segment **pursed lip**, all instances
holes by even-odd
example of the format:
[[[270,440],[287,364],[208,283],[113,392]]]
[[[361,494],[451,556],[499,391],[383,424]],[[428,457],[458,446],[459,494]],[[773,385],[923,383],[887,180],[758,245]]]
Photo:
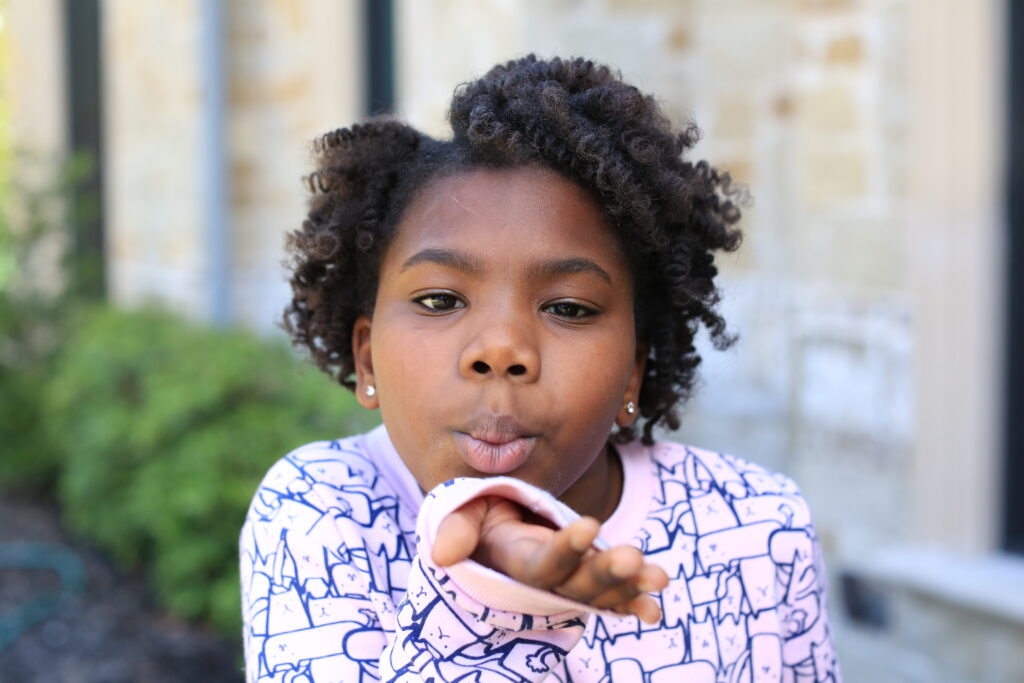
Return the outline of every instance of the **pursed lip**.
[[[492,475],[503,474],[516,470],[528,460],[536,445],[537,435],[530,432],[514,418],[508,415],[487,414],[476,417],[461,429],[453,430],[457,442],[460,447],[460,454],[466,463],[477,471]]]
[[[470,436],[475,439],[493,444],[504,444],[519,438],[532,436],[525,427],[518,422],[515,418],[509,415],[501,415],[487,414],[479,416],[471,421],[467,428],[459,431]]]

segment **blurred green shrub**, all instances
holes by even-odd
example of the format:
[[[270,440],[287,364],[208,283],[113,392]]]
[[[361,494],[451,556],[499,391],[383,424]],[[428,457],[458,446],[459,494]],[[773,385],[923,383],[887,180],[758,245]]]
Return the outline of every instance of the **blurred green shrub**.
[[[189,619],[211,623],[223,634],[237,638],[239,627],[238,536],[249,501],[267,468],[287,451],[309,441],[357,433],[375,424],[375,415],[360,408],[350,393],[310,366],[304,371],[286,346],[271,344],[246,332],[214,330],[191,325],[170,314],[155,311],[125,312],[97,307],[84,317],[53,366],[45,403],[48,436],[60,454],[59,497],[67,526],[109,552],[122,568],[147,570],[160,600],[170,610]]]
[[[74,246],[73,219],[88,217],[88,203],[75,191],[92,168],[87,159],[78,156],[66,163],[22,159],[18,166],[40,181],[31,185],[0,176],[0,492],[57,498],[69,528],[109,553],[124,570],[146,573],[162,605],[182,617],[211,624],[226,636],[238,639],[240,621],[237,540],[249,501],[267,468],[287,451],[306,442],[366,431],[378,418],[360,408],[350,393],[310,366],[300,363],[288,348],[243,331],[211,330],[159,311],[117,311],[96,302],[82,285],[96,267]]]
[[[83,269],[71,263],[80,257],[69,246],[71,220],[88,216],[88,210],[75,191],[93,168],[88,158],[80,155],[63,162],[20,155],[18,166],[30,180],[0,175],[0,488],[38,496],[51,494],[58,470],[54,449],[43,427],[42,397],[53,359],[67,335],[66,328],[83,301],[81,289],[72,282],[73,274]]]

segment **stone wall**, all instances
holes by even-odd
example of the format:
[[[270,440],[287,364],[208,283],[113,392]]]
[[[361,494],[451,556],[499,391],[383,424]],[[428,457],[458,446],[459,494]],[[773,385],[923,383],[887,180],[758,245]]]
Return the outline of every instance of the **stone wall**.
[[[239,0],[226,3],[225,61],[227,74],[226,121],[231,261],[227,266],[234,319],[239,322],[269,331],[279,317],[288,294],[280,265],[284,233],[301,223],[305,193],[300,178],[309,171],[309,143],[315,136],[356,119],[361,110],[358,2],[321,0],[297,3],[280,0],[256,3]],[[153,297],[200,320],[208,315],[211,272],[205,237],[208,230],[202,210],[200,127],[204,106],[199,37],[199,2],[137,3],[130,0],[110,0],[103,5],[103,39],[108,172],[106,185],[109,291],[115,300],[131,305]]]
[[[4,26],[7,52],[5,80],[1,87],[10,126],[9,141],[13,142],[15,150],[46,158],[52,158],[66,152],[66,113],[63,92],[65,55],[62,44],[50,38],[61,30],[62,14],[58,0],[9,0],[5,3]]]

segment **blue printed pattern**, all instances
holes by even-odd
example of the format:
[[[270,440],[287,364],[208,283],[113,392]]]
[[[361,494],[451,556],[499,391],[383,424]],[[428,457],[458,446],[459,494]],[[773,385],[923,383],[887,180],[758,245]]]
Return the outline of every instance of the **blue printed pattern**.
[[[826,612],[822,561],[806,504],[791,480],[734,457],[663,442],[648,450],[657,476],[655,500],[635,541],[649,559],[666,569],[672,582],[660,595],[664,620],[651,626],[632,618],[590,617],[559,621],[486,609],[456,591],[443,571],[422,565],[415,553],[415,513],[396,497],[357,438],[306,445],[282,459],[269,472],[255,496],[240,538],[244,635],[248,681],[314,683],[387,680],[574,681],[737,683],[841,681]]]

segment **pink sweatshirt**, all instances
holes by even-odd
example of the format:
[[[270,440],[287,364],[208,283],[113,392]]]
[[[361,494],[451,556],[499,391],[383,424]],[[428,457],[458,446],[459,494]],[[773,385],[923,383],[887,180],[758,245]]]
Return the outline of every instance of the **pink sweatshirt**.
[[[239,541],[247,680],[314,683],[373,681],[481,681],[748,682],[841,681],[826,611],[823,563],[806,504],[790,479],[733,457],[664,441],[649,448],[635,442],[619,448],[624,474],[622,502],[600,532],[609,544],[631,543],[668,573],[670,585],[658,595],[664,618],[654,625],[592,609],[549,592],[525,586],[469,560],[445,569],[431,564],[430,543],[443,516],[472,498],[489,493],[510,497],[563,526],[577,515],[542,490],[508,477],[452,480],[423,495],[396,453],[383,426],[365,435],[300,447],[272,467],[254,497]]]

